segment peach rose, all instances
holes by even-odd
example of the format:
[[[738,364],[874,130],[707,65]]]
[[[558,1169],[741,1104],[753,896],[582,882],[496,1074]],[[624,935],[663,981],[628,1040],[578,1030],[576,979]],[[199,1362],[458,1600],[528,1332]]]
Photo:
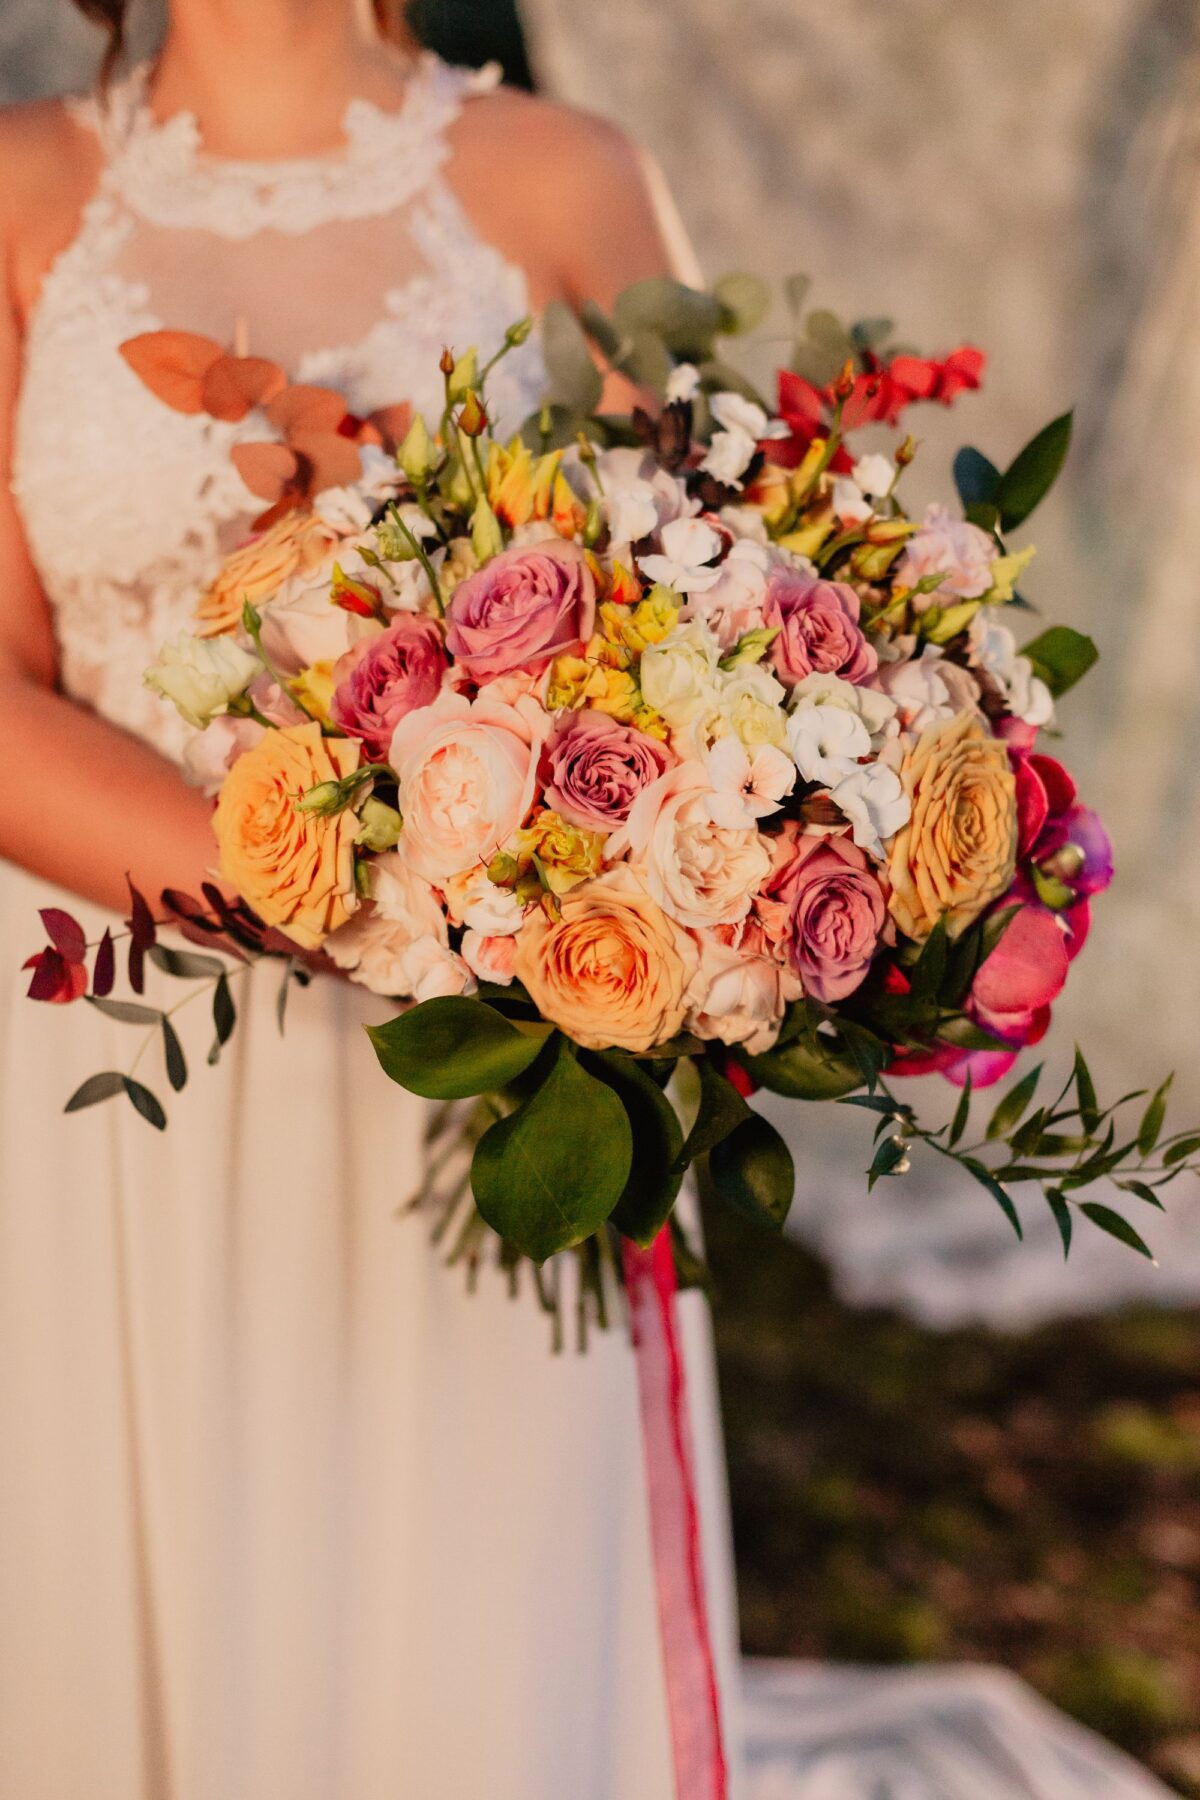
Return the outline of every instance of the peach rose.
[[[583,1047],[595,1048],[619,1047],[643,1052],[677,1034],[683,1021],[686,995],[698,965],[698,952],[691,936],[674,925],[652,900],[632,869],[622,864],[575,888],[561,900],[561,917],[554,922],[539,908],[530,913],[516,939],[515,973],[543,1015]]]
[[[950,936],[958,936],[1012,883],[1017,845],[1016,787],[1004,742],[990,737],[976,714],[967,711],[927,729],[905,757],[900,773],[912,807],[910,820],[894,837],[887,862],[892,890],[888,906],[900,930],[915,941],[924,941],[944,915]]]
[[[240,626],[245,600],[259,607],[269,601],[292,575],[310,573],[326,558],[337,539],[329,527],[309,513],[292,510],[233,552],[200,598],[195,615],[198,637],[212,637],[235,632]]]
[[[392,738],[390,760],[398,778],[399,806],[405,822],[399,847],[412,868],[439,887],[480,863],[486,864],[524,821],[533,801],[538,758],[548,719],[536,701],[525,697],[513,706],[492,701],[486,692],[473,702],[458,694],[445,690],[433,704],[413,710],[402,719]]]
[[[329,933],[345,923],[355,905],[353,844],[360,825],[352,808],[328,818],[296,810],[294,799],[317,784],[346,776],[359,766],[359,746],[349,740],[324,739],[316,722],[307,723],[265,733],[259,742],[236,760],[223,786],[214,816],[222,874],[267,924],[279,927],[305,949],[316,949]]]
[[[737,922],[748,914],[755,894],[771,872],[771,855],[766,841],[755,828],[731,828],[716,824],[712,815],[713,790],[704,767],[689,761],[672,768],[636,796],[626,826],[608,840],[606,854],[614,860],[625,853],[646,871],[646,884],[653,898],[680,924],[693,928]]]

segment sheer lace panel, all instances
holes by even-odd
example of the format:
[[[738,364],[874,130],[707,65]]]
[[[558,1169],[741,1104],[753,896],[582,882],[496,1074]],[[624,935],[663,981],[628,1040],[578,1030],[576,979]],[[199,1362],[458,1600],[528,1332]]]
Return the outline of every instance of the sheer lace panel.
[[[260,419],[236,426],[170,413],[141,386],[117,353],[123,338],[168,324],[230,342],[239,331],[253,352],[278,360],[294,378],[336,386],[359,412],[405,399],[431,415],[441,411],[439,356],[444,344],[494,351],[508,325],[529,309],[525,276],[476,234],[443,176],[446,127],[477,78],[426,57],[414,75],[403,108],[393,115],[356,100],[346,112],[346,150],[299,162],[249,165],[206,156],[186,114],[158,125],[144,108],[142,74],[116,90],[103,112],[91,101],[78,108],[105,144],[106,167],[74,240],[49,271],[29,332],[17,419],[16,490],[32,552],[55,612],[66,690],[174,755],[182,735],[167,709],[141,686],[142,673],[164,639],[189,623],[197,593],[258,510],[228,458],[233,441],[265,434]],[[515,429],[540,399],[545,371],[533,341],[497,368],[490,393],[501,428]]]

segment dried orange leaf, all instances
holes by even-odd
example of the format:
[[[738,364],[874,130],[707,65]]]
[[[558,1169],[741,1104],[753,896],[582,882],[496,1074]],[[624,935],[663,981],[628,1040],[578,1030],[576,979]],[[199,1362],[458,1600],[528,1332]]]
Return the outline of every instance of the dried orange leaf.
[[[280,366],[264,358],[221,355],[208,369],[203,382],[203,399],[205,408],[212,417],[225,421],[238,422],[256,406],[268,404],[286,387],[286,378]]]
[[[234,445],[231,450],[231,457],[243,480],[252,493],[272,504],[277,503],[295,479],[299,467],[297,457],[287,446],[263,441]]]
[[[289,434],[289,442],[296,454],[309,463],[309,476],[306,486],[309,494],[316,494],[328,488],[343,486],[356,480],[362,472],[362,461],[358,447],[353,441],[334,432],[294,431]]]
[[[271,400],[266,410],[270,421],[289,438],[297,431],[311,433],[336,432],[348,414],[344,397],[332,389],[302,384],[287,386]]]
[[[224,355],[223,346],[202,335],[172,330],[162,330],[134,336],[120,344],[120,352],[131,369],[154,394],[172,409],[185,414],[196,414],[205,411],[203,391],[205,377],[214,362]]]

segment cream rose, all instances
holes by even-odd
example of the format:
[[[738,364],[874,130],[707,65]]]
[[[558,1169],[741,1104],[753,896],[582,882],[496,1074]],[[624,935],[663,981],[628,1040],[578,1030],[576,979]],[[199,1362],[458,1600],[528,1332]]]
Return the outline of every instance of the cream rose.
[[[584,1047],[646,1051],[676,1035],[683,1021],[686,993],[696,972],[699,956],[693,939],[665,916],[629,866],[617,866],[575,888],[561,900],[561,917],[552,921],[541,908],[532,910],[516,940],[515,972],[544,1017]]]
[[[700,964],[689,993],[685,1027],[699,1037],[729,1044],[744,1044],[750,1054],[758,1055],[771,1048],[777,1039],[784,1012],[783,970],[776,960],[751,954],[748,947],[735,947],[718,932],[699,932]]]
[[[359,766],[359,747],[348,740],[324,739],[316,722],[266,732],[257,744],[237,759],[225,781],[213,816],[222,874],[267,924],[277,926],[304,948],[313,949],[346,921],[355,907],[354,842],[360,825],[352,808],[329,817],[297,810],[294,800],[312,787],[350,774]]]
[[[337,535],[319,519],[301,511],[291,511],[232,553],[200,599],[195,614],[198,636],[211,637],[238,631],[246,600],[261,608],[293,575],[310,572],[329,556]]]
[[[463,959],[450,951],[445,915],[430,885],[410,870],[395,852],[378,857],[373,864],[372,906],[362,908],[349,921],[325,940],[324,948],[331,960],[357,983],[380,995],[422,1001],[443,995],[464,993],[474,987],[473,975]]]
[[[484,693],[472,703],[460,694],[444,691],[433,704],[407,713],[392,737],[390,760],[398,779],[400,810],[405,821],[399,847],[412,869],[440,886],[479,865],[486,864],[525,819],[534,797],[538,753],[548,722],[540,706],[528,697],[510,705],[494,702]]]
[[[714,823],[709,804],[714,792],[705,769],[694,763],[680,763],[643,791],[632,806],[626,827],[609,840],[606,853],[613,861],[624,854],[645,871],[646,886],[653,897],[680,925],[696,927],[735,923],[748,914],[755,893],[770,872],[771,857],[765,842],[756,829],[730,829]]]
[[[911,817],[893,839],[887,865],[892,890],[888,906],[900,930],[915,941],[925,940],[944,915],[950,936],[957,936],[1012,884],[1017,844],[1016,786],[1004,743],[990,736],[975,714],[966,712],[928,729],[904,758],[900,775],[911,804]]]

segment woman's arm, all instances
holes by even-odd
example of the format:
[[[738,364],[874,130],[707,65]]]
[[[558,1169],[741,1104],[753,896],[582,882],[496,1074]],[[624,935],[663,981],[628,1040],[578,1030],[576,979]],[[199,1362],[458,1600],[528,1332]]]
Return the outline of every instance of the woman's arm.
[[[168,884],[194,891],[215,857],[210,802],[186,785],[173,766],[140,743],[56,692],[57,656],[49,607],[31,563],[11,491],[12,436],[20,354],[20,325],[13,276],[16,265],[15,232],[10,218],[3,233],[4,285],[0,300],[0,716],[6,753],[0,778],[0,855],[93,901],[120,909],[127,907],[126,870],[150,898]],[[64,529],[70,529],[70,494],[63,496]]]

